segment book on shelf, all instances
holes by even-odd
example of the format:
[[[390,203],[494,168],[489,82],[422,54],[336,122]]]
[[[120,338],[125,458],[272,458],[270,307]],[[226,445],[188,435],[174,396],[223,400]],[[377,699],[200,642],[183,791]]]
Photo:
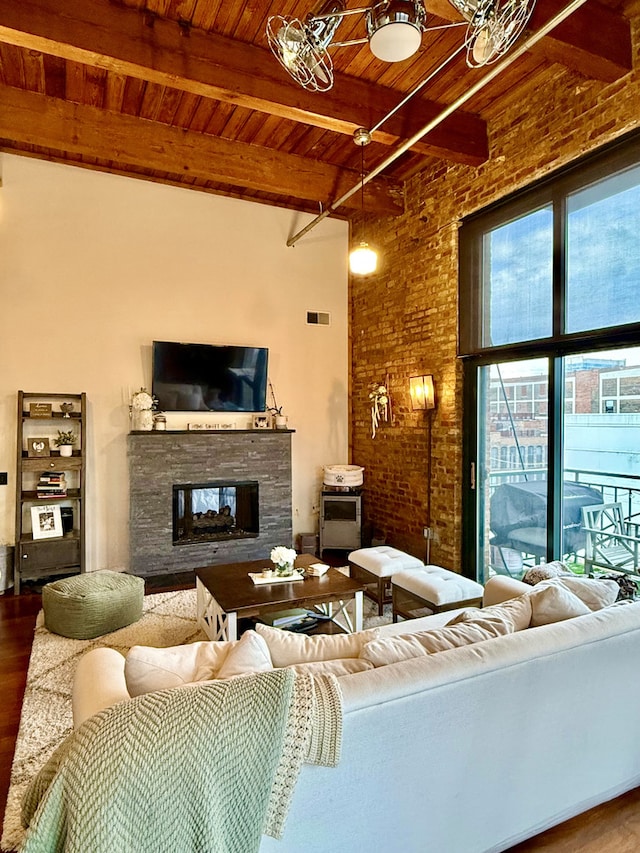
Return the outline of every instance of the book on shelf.
[[[39,498],[46,498],[50,497],[54,498],[67,497],[67,482],[64,472],[43,472],[40,476],[39,481],[36,486],[36,493]]]

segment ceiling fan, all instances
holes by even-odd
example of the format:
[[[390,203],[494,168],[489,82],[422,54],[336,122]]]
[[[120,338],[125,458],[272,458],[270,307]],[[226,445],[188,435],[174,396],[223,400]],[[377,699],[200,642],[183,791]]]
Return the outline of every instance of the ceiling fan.
[[[471,67],[479,67],[493,63],[509,49],[523,30],[533,10],[535,0],[448,0],[468,22],[465,40],[467,51],[467,64]]]
[[[426,27],[426,11],[422,0],[380,0],[369,7],[347,9],[345,0],[325,0],[316,13],[309,13],[304,20],[276,15],[269,18],[266,32],[270,48],[286,70],[303,88],[314,91],[327,91],[333,86],[333,64],[329,51],[329,47],[344,47],[368,42],[372,53],[378,58],[387,62],[403,61],[410,57],[419,49],[423,31],[460,25],[454,24]],[[467,22],[465,41],[467,49],[467,64],[471,67],[479,67],[493,62],[510,48],[523,29],[533,9],[535,0],[448,0]],[[333,40],[339,25],[344,17],[355,14],[364,16],[367,34],[364,38],[341,42]]]
[[[317,91],[327,91],[333,84],[333,64],[327,48],[351,46],[368,42],[372,53],[379,59],[389,62],[401,61],[410,57],[418,50],[425,27],[426,13],[422,0],[383,0],[369,7],[346,9],[344,0],[329,0],[321,5],[317,13],[310,13],[303,22],[297,18],[286,18],[278,15],[270,17],[267,24],[267,37],[271,50],[291,76],[306,89]],[[341,42],[334,42],[333,38],[342,19],[355,13],[365,18],[367,37]]]

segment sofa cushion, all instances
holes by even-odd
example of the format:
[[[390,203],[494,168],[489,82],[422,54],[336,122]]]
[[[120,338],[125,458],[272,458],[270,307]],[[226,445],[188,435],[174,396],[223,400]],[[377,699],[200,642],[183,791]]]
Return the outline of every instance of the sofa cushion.
[[[247,674],[268,671],[273,669],[270,653],[265,640],[253,630],[247,630],[242,635],[240,639],[229,651],[216,675],[216,679],[226,679]]]
[[[374,664],[363,659],[355,658],[347,658],[345,659],[339,659],[296,664],[290,666],[297,674],[326,675],[328,674],[338,676],[349,675],[354,673],[372,669]]]
[[[274,668],[286,667],[293,664],[349,658],[358,658],[363,645],[376,637],[377,632],[376,628],[350,634],[322,634],[309,636],[257,623],[256,630],[265,640],[270,652]]]
[[[589,607],[580,600],[580,598],[568,589],[555,582],[541,584],[525,595],[530,599],[532,610],[531,627],[535,627],[553,623],[591,613]]]
[[[527,595],[521,595],[515,598],[510,599],[502,603],[483,608],[474,608],[466,609],[457,615],[446,624],[453,625],[463,622],[471,622],[485,627],[495,623],[504,625],[506,634],[526,629],[530,625],[532,613],[532,605]]]
[[[472,622],[464,622],[431,631],[425,631],[372,640],[365,644],[359,656],[371,662],[375,667],[382,666],[479,642],[512,632],[508,620],[495,620],[483,625]]]
[[[154,691],[178,686],[196,681],[205,680],[213,678],[229,652],[239,641],[234,643],[202,641],[168,648],[159,648],[143,646],[132,646],[126,657],[124,671],[127,689],[131,697]]]

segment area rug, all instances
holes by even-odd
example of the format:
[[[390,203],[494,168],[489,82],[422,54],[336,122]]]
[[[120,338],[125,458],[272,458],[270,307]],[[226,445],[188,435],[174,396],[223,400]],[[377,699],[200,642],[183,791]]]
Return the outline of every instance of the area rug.
[[[195,623],[196,591],[192,589],[145,596],[142,619],[130,626],[92,640],[73,640],[48,632],[44,626],[41,612],[37,619],[13,764],[0,846],[3,852],[18,850],[24,834],[20,821],[20,805],[23,793],[32,777],[37,773],[60,743],[72,730],[71,694],[73,675],[79,658],[92,648],[107,646],[125,653],[134,645],[166,647],[207,639]],[[365,597],[364,608],[364,627],[374,627],[391,621],[390,605],[385,606],[385,614],[379,618],[375,605]]]

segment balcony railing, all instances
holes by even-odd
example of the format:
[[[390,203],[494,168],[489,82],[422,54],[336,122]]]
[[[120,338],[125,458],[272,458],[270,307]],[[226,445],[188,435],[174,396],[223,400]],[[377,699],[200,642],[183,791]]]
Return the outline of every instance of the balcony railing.
[[[531,485],[547,479],[547,467],[532,468],[495,470],[489,474],[487,499],[490,507],[491,546],[489,562],[491,569],[519,576],[529,567],[544,560],[546,555],[546,489]],[[577,571],[585,571],[588,532],[584,529],[581,506],[599,504],[621,504],[624,523],[624,535],[640,537],[640,477],[629,474],[614,474],[582,469],[564,469],[565,487],[563,550],[562,558]],[[507,499],[505,492],[499,493],[491,504],[499,488],[506,484],[516,487],[512,492],[517,495],[518,484],[522,484],[522,493],[515,502],[513,511],[503,513],[506,522],[512,522],[519,511],[525,520],[514,529],[500,527],[498,513]],[[627,565],[619,570],[640,576],[640,565]],[[527,493],[531,492],[531,515],[527,516]],[[615,531],[611,530],[611,535],[615,540]]]

